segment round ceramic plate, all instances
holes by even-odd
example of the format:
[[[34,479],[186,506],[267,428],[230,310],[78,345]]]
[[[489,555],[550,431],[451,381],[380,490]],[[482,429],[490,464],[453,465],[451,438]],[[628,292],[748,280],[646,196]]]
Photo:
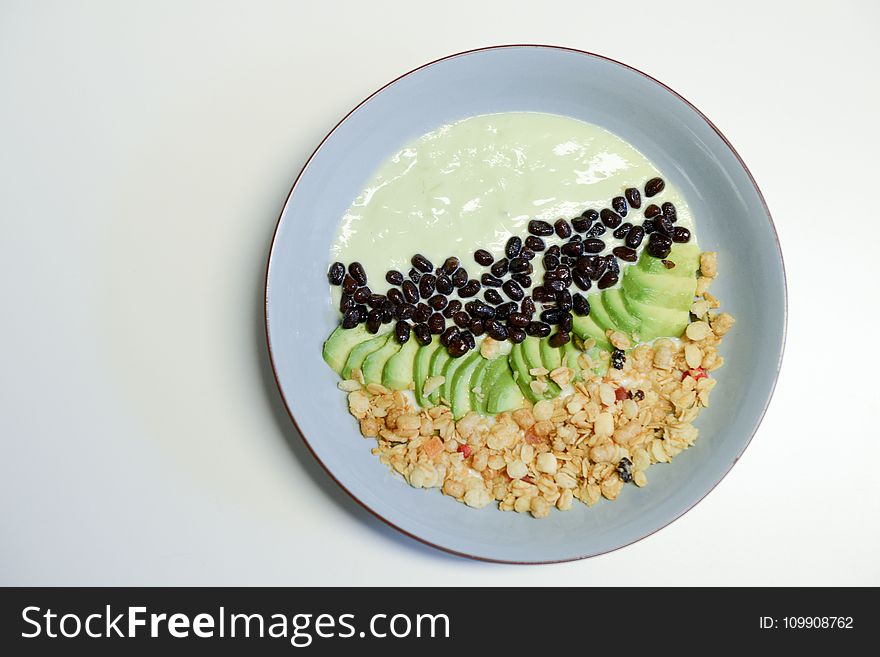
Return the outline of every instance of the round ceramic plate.
[[[337,483],[372,513],[402,532],[441,549],[479,559],[527,563],[563,561],[592,556],[627,545],[667,525],[701,500],[733,466],[755,433],[771,397],[782,356],[786,324],[786,286],[778,239],[762,195],[742,160],[715,126],[686,100],[660,82],[628,66],[596,55],[557,47],[520,45],[488,48],[458,54],[424,65],[383,87],[348,114],[319,145],[296,180],[279,219],[270,254],[266,286],[266,318],[269,349],[278,384],[290,414],[311,451]],[[699,417],[700,440],[669,464],[652,467],[648,487],[627,486],[615,502],[602,501],[590,508],[578,503],[569,511],[538,521],[525,514],[499,512],[494,505],[475,511],[433,490],[412,489],[369,452],[375,441],[362,439],[356,422],[347,411],[345,394],[337,390],[338,377],[321,359],[321,345],[340,320],[330,301],[326,278],[329,250],[341,216],[379,165],[405,143],[443,124],[471,116],[505,111],[536,111],[564,115],[597,124],[626,139],[645,155],[683,192],[694,214],[701,248],[718,251],[723,273],[712,289],[738,321],[722,347],[726,359],[711,406]]]

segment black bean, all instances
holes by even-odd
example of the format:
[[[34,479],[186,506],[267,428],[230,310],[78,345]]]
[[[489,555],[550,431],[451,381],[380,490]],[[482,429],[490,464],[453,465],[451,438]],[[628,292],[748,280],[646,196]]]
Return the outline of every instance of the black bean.
[[[592,283],[588,274],[576,270],[572,272],[573,283],[581,290],[588,291],[591,287]]]
[[[614,230],[612,234],[614,238],[619,239],[623,239],[627,235],[629,231],[632,227],[631,223],[626,222],[622,224],[618,228]]]
[[[484,321],[480,319],[476,318],[471,320],[468,326],[469,330],[476,336],[481,336],[485,331]]]
[[[562,310],[558,308],[551,308],[543,311],[540,315],[540,320],[548,324],[557,324],[559,321],[562,315],[567,314],[567,311]]]
[[[345,329],[349,329],[353,328],[358,325],[360,321],[360,317],[359,312],[356,308],[352,307],[344,313],[342,321],[342,327]]]
[[[454,287],[459,288],[463,287],[468,281],[468,272],[462,266],[452,275],[451,279]]]
[[[400,305],[406,303],[405,299],[402,293],[399,289],[393,288],[387,292],[387,296],[390,301],[395,305]]]
[[[583,249],[585,253],[593,253],[591,254],[599,253],[605,249],[605,244],[602,240],[595,238],[589,238],[583,242]]]
[[[442,313],[444,317],[448,319],[454,317],[452,316],[462,309],[462,302],[458,300],[451,300],[443,311]]]
[[[365,301],[367,305],[373,308],[382,308],[387,297],[383,295],[375,294],[370,294],[363,301]],[[357,302],[362,302],[357,296],[358,292],[365,290],[369,291],[369,288],[360,288],[362,289],[355,293],[355,298]]]
[[[645,185],[645,196],[650,198],[663,191],[665,187],[665,182],[661,178],[657,177],[649,180]]]
[[[565,290],[556,294],[556,300],[557,306],[561,309],[566,311],[571,310],[572,306],[572,294],[567,290]]]
[[[510,278],[515,281],[521,286],[525,289],[531,288],[532,284],[532,280],[530,275],[522,273],[511,274]]]
[[[467,313],[463,311],[459,311],[454,314],[452,318],[454,323],[461,328],[467,327],[471,321],[472,318]]]
[[[427,303],[433,310],[437,311],[441,311],[445,309],[448,304],[448,300],[446,296],[439,294],[433,296],[429,299]]]
[[[395,317],[399,320],[404,320],[413,319],[415,312],[415,306],[407,303],[404,303],[397,306],[395,312]]]
[[[447,258],[441,268],[443,273],[450,276],[457,270],[460,265],[460,260],[456,257],[452,256]]]
[[[572,232],[571,226],[569,224],[564,218],[559,218],[554,224],[554,229],[556,233],[559,237],[564,239],[570,236]]]
[[[576,270],[589,275],[595,268],[597,259],[597,256],[593,255],[586,255],[579,258],[578,259],[575,264],[575,270]]]
[[[417,284],[420,280],[422,273],[413,268],[408,272],[408,276],[411,281]]]
[[[607,262],[608,270],[619,274],[620,270],[619,265],[616,258],[613,254],[608,254],[605,258]]]
[[[502,280],[491,274],[486,273],[482,275],[480,280],[483,286],[492,287],[500,287],[502,284]]]
[[[654,204],[649,204],[646,208],[644,212],[644,216],[649,219],[660,215],[662,212],[660,207]]]
[[[589,219],[592,223],[599,219],[599,213],[594,209],[588,209],[583,212],[581,216],[587,219]]]
[[[335,262],[329,267],[327,276],[328,280],[331,285],[341,285],[342,282],[345,275],[345,268],[342,262]]]
[[[570,256],[564,254],[560,259],[561,265],[565,267],[572,267],[576,262],[578,258]]]
[[[496,262],[491,266],[490,271],[493,276],[497,277],[501,277],[508,273],[509,261],[507,258],[503,258]]]
[[[411,327],[409,323],[405,319],[397,322],[395,326],[395,336],[398,342],[402,344],[406,343],[410,339]]]
[[[367,321],[369,310],[366,305],[362,304],[356,306],[359,316],[359,322],[363,323]]]
[[[370,297],[372,293],[371,289],[368,287],[362,287],[355,290],[352,296],[353,300],[357,303],[366,303]]]
[[[460,339],[454,341],[449,345],[448,350],[450,356],[454,358],[460,358],[468,352],[469,348],[468,343]]]
[[[445,319],[440,313],[435,313],[430,316],[427,322],[429,328],[433,334],[438,334],[442,333],[445,328],[446,324]]]
[[[609,270],[599,279],[598,284],[599,289],[605,289],[611,287],[617,283],[619,279],[618,275],[616,272]]]
[[[403,274],[399,271],[395,270],[389,270],[386,274],[385,278],[388,283],[392,285],[399,286],[403,284],[404,280]]]
[[[453,340],[458,339],[460,332],[459,328],[455,326],[452,326],[447,328],[441,333],[440,342],[442,345],[448,347]]]
[[[608,269],[608,261],[604,258],[597,258],[593,271],[590,275],[590,279],[594,281],[598,281],[605,274]]]
[[[624,483],[628,483],[633,480],[632,469],[632,463],[628,457],[622,457],[617,465],[617,474]]]
[[[548,222],[540,220],[531,220],[528,224],[528,232],[532,235],[540,237],[548,236],[554,234],[554,229]]]
[[[573,329],[573,316],[568,312],[561,317],[558,326],[559,326],[559,330],[569,332]]]
[[[519,254],[522,249],[522,241],[520,237],[516,236],[512,236],[507,242],[505,248],[505,256],[511,259],[519,255]]]
[[[543,303],[549,303],[555,301],[555,292],[542,286],[540,286],[533,288],[532,295],[534,302]]]
[[[533,260],[536,256],[535,252],[530,249],[525,248],[521,250],[519,257],[529,261]]]
[[[622,260],[629,262],[636,262],[638,258],[637,254],[635,250],[629,247],[625,246],[617,246],[612,251],[613,255],[614,255]]]
[[[504,325],[494,319],[489,319],[484,321],[485,330],[489,336],[496,340],[502,341],[507,339],[508,335],[508,330]]]
[[[654,219],[655,230],[671,238],[673,233],[674,225],[664,216],[659,216]]]
[[[513,344],[518,344],[523,342],[527,336],[526,332],[523,329],[511,326],[507,326],[508,334],[508,338]]]
[[[553,245],[547,249],[546,255],[552,255],[558,258],[561,256],[561,249],[559,245]]]
[[[491,319],[495,317],[496,313],[496,309],[490,305],[480,301],[473,301],[465,304],[465,308],[471,316],[483,319]]]
[[[476,349],[476,344],[474,336],[472,332],[468,330],[460,332],[459,338],[467,345],[468,349]]]
[[[383,324],[390,323],[394,318],[394,314],[392,308],[382,307],[381,310],[381,320]]]
[[[344,314],[350,309],[355,307],[356,303],[352,295],[343,293],[340,298],[339,311]]]
[[[627,203],[625,198],[621,196],[617,196],[612,199],[611,203],[613,208],[616,213],[622,217],[627,215]]]
[[[645,233],[649,235],[656,231],[655,219],[647,219],[642,223],[642,227]]]
[[[489,289],[484,292],[484,297],[487,302],[496,305],[503,303],[503,299],[499,293],[493,289]]]
[[[550,334],[551,328],[547,323],[533,321],[525,328],[527,335],[535,337],[545,337]]]
[[[515,302],[506,302],[508,303],[503,303],[497,306],[496,311],[496,319],[503,320],[507,320],[515,311],[516,313],[517,305]]]
[[[620,225],[622,221],[621,217],[611,209],[605,208],[600,211],[600,216],[603,224],[609,228],[613,229]]]
[[[576,258],[583,255],[584,247],[584,243],[580,241],[576,241],[567,243],[561,247],[561,251],[563,254],[572,258]]]
[[[586,232],[589,228],[591,224],[591,221],[585,217],[576,217],[578,218],[572,219],[571,224],[574,230],[580,233]]]
[[[357,281],[350,275],[346,274],[343,279],[342,286],[343,292],[348,293],[354,293],[358,286]]]
[[[529,324],[530,320],[529,316],[523,313],[515,312],[510,314],[507,320],[509,325],[520,328],[525,328]]]
[[[593,225],[585,234],[585,238],[596,238],[602,235],[606,232],[606,226],[600,222]]]
[[[530,249],[534,252],[538,252],[543,251],[546,247],[545,241],[538,237],[531,235],[526,238],[524,243],[526,248]]]
[[[556,279],[556,280],[545,281],[545,287],[554,293],[565,289],[568,285],[565,280],[560,280]]]
[[[566,267],[561,267],[545,273],[544,280],[545,284],[548,280],[553,281],[566,281],[570,282],[571,274],[570,270]]]
[[[635,209],[639,209],[641,206],[641,196],[640,191],[636,188],[627,188],[624,194],[627,201],[630,206]]]
[[[362,264],[356,261],[349,264],[348,271],[350,275],[354,278],[358,285],[363,286],[367,284],[367,276]]]
[[[508,280],[503,284],[502,289],[511,300],[515,301],[519,301],[525,296],[522,288],[516,281]]]
[[[442,294],[447,295],[451,294],[455,289],[449,276],[442,274],[437,278],[436,285],[436,291]]]
[[[582,237],[581,235],[575,234],[570,237],[569,242],[581,242],[583,238]]]
[[[413,318],[415,322],[420,323],[427,322],[432,314],[432,310],[426,303],[420,303],[416,306],[416,310]]]
[[[536,310],[535,304],[532,297],[526,296],[520,304],[521,312],[531,318],[534,314]]]
[[[481,289],[481,285],[479,281],[471,279],[468,283],[461,287],[458,291],[459,296],[463,298],[467,298],[475,296]]]
[[[367,331],[373,334],[377,333],[382,323],[382,311],[375,309],[369,312],[366,322]]]
[[[531,263],[529,261],[519,257],[515,257],[510,261],[509,270],[512,273],[523,273],[530,274],[533,270]]]
[[[556,348],[561,347],[569,342],[571,338],[569,333],[561,330],[559,330],[553,335],[549,338],[548,342],[551,346]]]
[[[416,338],[421,345],[425,346],[431,343],[432,339],[432,335],[430,330],[426,324],[422,323],[414,325],[413,332],[415,334]]]
[[[671,223],[675,223],[677,220],[677,212],[675,206],[670,202],[664,202],[662,205],[662,213]]]
[[[474,254],[474,260],[479,264],[483,266],[488,266],[492,264],[494,260],[493,256],[487,250],[483,249],[478,249]]]
[[[625,242],[626,246],[635,249],[640,246],[645,234],[645,229],[641,226],[634,226],[629,232],[626,237]]]
[[[433,266],[431,262],[421,254],[416,254],[412,257],[411,262],[414,268],[424,273],[428,273],[433,270]]]
[[[418,289],[415,283],[411,281],[405,281],[402,285],[402,292],[405,300],[409,303],[414,304],[418,303],[420,297],[419,294]]]
[[[552,254],[546,254],[543,258],[543,265],[546,271],[552,271],[558,268],[560,263],[559,257]]]
[[[673,231],[672,238],[674,242],[680,243],[684,243],[689,242],[691,238],[691,234],[689,230],[682,226],[676,226]]]
[[[419,292],[422,298],[426,299],[432,296],[436,288],[436,277],[431,274],[424,274],[419,283]]]
[[[573,295],[573,311],[580,316],[585,316],[589,314],[590,310],[590,305],[586,297],[578,292]]]

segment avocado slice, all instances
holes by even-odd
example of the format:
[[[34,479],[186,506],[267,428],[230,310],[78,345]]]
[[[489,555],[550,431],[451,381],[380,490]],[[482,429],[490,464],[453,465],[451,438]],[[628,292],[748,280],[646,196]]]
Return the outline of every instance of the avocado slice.
[[[516,409],[522,407],[524,400],[523,394],[513,377],[509,367],[505,367],[501,372],[494,382],[488,396],[487,411],[492,414],[495,414]]]
[[[543,339],[540,342],[540,348],[541,360],[545,369],[551,371],[561,366],[562,358],[561,348],[553,347],[549,344],[549,340]]]
[[[622,285],[623,292],[626,297],[653,304],[671,308],[689,311],[693,302],[696,284],[696,279],[691,277],[666,275],[658,273],[654,274],[647,273],[637,267],[629,267],[624,274]]]
[[[589,297],[589,302],[591,307],[590,316],[596,324],[602,331],[604,341],[608,344],[610,349],[610,344],[605,336],[605,331],[609,329],[616,330],[618,329],[617,325],[613,322],[604,306],[604,302],[602,294],[594,294]]]
[[[574,341],[570,341],[562,347],[562,357],[564,365],[573,371],[573,380],[580,380],[582,377],[582,369],[578,361],[581,351],[574,343]]]
[[[420,406],[425,407],[429,405],[429,400],[424,396],[422,392],[425,382],[429,375],[431,360],[434,354],[441,345],[438,338],[434,337],[432,342],[427,345],[419,347],[414,360],[413,371],[413,377],[415,388],[415,394],[417,402]]]
[[[674,244],[670,253],[664,260],[648,255],[647,251],[642,252],[637,266],[647,273],[662,274],[685,277],[695,277],[699,266],[700,248],[692,242],[684,244]],[[669,269],[663,264],[663,260],[674,263],[675,267]]]
[[[603,301],[602,305],[612,322],[622,331],[628,335],[638,334],[641,324],[640,318],[631,314],[624,304],[623,294],[620,288],[614,288],[612,289],[606,289],[602,294]]]
[[[359,344],[352,349],[346,361],[341,374],[343,379],[350,379],[354,369],[363,369],[363,364],[366,357],[384,346],[390,337],[387,333],[372,338]]]
[[[644,341],[649,341],[659,337],[679,337],[684,331],[688,324],[690,315],[688,311],[669,309],[661,306],[653,305],[632,299],[626,298],[626,302],[632,313],[640,317],[642,321],[639,337]]]
[[[341,325],[334,330],[323,345],[322,356],[328,364],[337,374],[341,374],[351,351],[358,345],[372,337],[363,323],[351,329],[344,329]]]
[[[604,329],[597,324],[591,315],[583,316],[573,315],[573,330],[581,339],[586,340],[591,338],[595,340],[597,346],[607,351],[611,351],[611,346],[605,334]],[[592,303],[593,297],[598,295],[592,295],[588,300]]]
[[[414,366],[414,360],[419,347],[418,341],[411,337],[408,341],[401,346],[400,350],[387,361],[382,376],[382,384],[387,388],[394,390],[402,390],[410,388],[413,384]]]
[[[488,390],[483,387],[485,383],[492,364],[497,361],[481,358],[473,372],[469,385],[470,393],[470,401],[472,409],[481,414],[485,415],[487,408],[487,404]],[[502,360],[506,362],[506,357],[500,357],[495,360]],[[475,391],[479,390],[479,394]]]
[[[524,358],[523,354],[522,343],[513,345],[509,357],[510,368],[513,372],[513,376],[525,397],[533,403],[537,402],[539,399],[531,389],[530,384],[532,377],[529,373],[529,368]],[[491,389],[489,394],[491,395]]]
[[[542,339],[532,336],[528,336],[521,344],[522,354],[527,367],[526,373],[528,377],[527,383],[534,379],[528,372],[534,368],[545,367],[541,355],[541,343],[547,339]],[[547,391],[537,399],[550,399],[559,395],[562,389],[550,379],[547,380],[548,387]]]
[[[384,369],[386,364],[390,358],[400,351],[401,346],[393,336],[388,336],[386,343],[379,349],[369,354],[364,360],[362,369],[364,377],[365,383],[381,383]]]
[[[467,359],[464,356],[456,358],[450,358],[446,363],[442,374],[445,379],[440,391],[441,399],[445,401],[447,405],[451,407],[453,399],[453,386],[455,376],[459,369],[463,366]]]
[[[464,362],[460,365],[453,378],[451,398],[451,403],[454,419],[458,419],[462,417],[472,410],[471,399],[471,381],[475,371],[481,362],[488,362],[476,350],[464,358],[455,359]]]
[[[445,366],[452,359],[446,348],[440,345],[431,358],[428,378],[444,375]],[[429,397],[432,404],[436,405],[440,403],[441,390],[442,386],[431,393]]]

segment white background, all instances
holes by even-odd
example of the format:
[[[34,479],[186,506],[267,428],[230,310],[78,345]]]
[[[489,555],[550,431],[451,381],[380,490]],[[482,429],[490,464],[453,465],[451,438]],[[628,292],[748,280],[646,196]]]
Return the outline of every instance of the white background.
[[[880,2],[787,3],[450,1],[438,2],[0,2],[0,584],[495,584],[499,585],[746,584],[880,584],[880,448],[876,304],[880,105]],[[323,135],[359,100],[404,71],[455,51],[505,42],[533,42],[574,46],[622,60],[662,80],[691,100],[719,126],[747,161],[773,212],[786,259],[791,304],[787,352],[774,401],[749,450],[722,484],[690,513],[647,540],[606,556],[569,564],[522,567],[470,562],[427,548],[385,527],[342,493],[304,449],[281,406],[265,355],[261,303],[265,259],[277,215],[295,175]]]

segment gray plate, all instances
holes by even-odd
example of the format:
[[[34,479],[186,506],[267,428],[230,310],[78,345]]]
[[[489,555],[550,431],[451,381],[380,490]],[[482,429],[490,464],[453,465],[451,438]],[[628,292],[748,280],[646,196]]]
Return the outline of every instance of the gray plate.
[[[702,499],[734,465],[757,429],[772,394],[781,361],[786,327],[786,284],[779,243],[765,202],[742,160],[710,121],[674,91],[639,71],[597,55],[555,47],[522,45],[480,49],[443,58],[400,77],[360,104],[320,144],[295,183],[280,218],[272,246],[266,283],[266,321],[270,352],[279,388],[292,418],[317,459],[347,492],[382,520],[413,537],[444,550],[479,559],[529,563],[570,560],[599,554],[627,545],[664,527]],[[738,321],[721,351],[726,358],[710,408],[699,417],[699,442],[668,465],[659,464],[649,470],[649,485],[643,489],[627,486],[615,502],[602,501],[590,509],[577,502],[572,510],[538,521],[526,515],[500,512],[492,506],[476,511],[432,491],[411,489],[369,453],[374,441],[361,438],[333,373],[321,359],[321,345],[339,320],[330,303],[325,276],[329,249],[340,217],[376,167],[406,142],[442,124],[470,116],[503,111],[540,111],[565,115],[597,124],[625,138],[654,162],[685,195],[694,214],[701,247],[719,252],[721,276],[712,289]]]

